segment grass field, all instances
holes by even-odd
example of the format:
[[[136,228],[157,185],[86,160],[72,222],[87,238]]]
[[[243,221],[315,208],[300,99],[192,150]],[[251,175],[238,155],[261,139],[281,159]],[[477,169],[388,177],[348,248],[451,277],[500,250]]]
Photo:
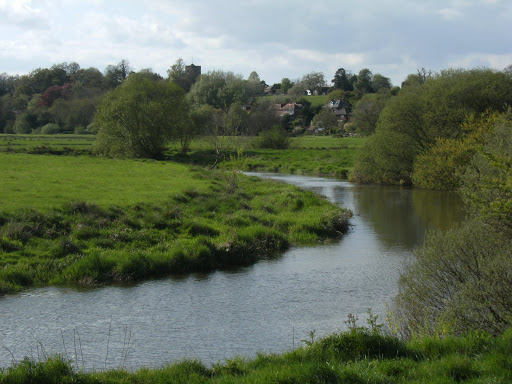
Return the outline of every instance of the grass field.
[[[31,208],[45,211],[54,208],[61,208],[63,204],[69,201],[82,201],[96,204],[103,207],[113,204],[124,206],[141,202],[151,202],[156,204],[167,199],[173,194],[182,192],[186,189],[197,189],[202,192],[209,186],[194,176],[187,166],[165,162],[111,159],[86,156],[65,156],[33,155],[17,153],[0,153],[0,166],[2,170],[0,189],[0,195],[9,197],[0,200],[0,211],[11,211],[23,208]]]
[[[245,144],[243,170],[248,171],[273,172],[327,176],[344,178],[352,167],[356,150],[364,144],[367,138],[354,137],[307,136],[290,138],[290,148],[285,150],[254,149],[251,145],[252,140],[248,138]],[[84,135],[45,135],[0,135],[0,152],[15,152],[31,154],[80,155],[89,153],[95,137]],[[215,155],[212,144],[206,140],[198,139],[192,142],[188,153],[182,154],[178,144],[171,144],[168,160],[177,162],[207,167],[215,163]],[[229,153],[226,157],[220,165],[220,169],[228,169],[232,167]]]
[[[347,228],[350,213],[313,194],[285,184],[246,177],[234,171],[216,172],[169,162],[106,159],[87,156],[59,156],[16,153],[0,153],[1,180],[0,193],[4,198],[0,202],[0,295],[36,285],[79,283],[94,284],[116,281],[137,280],[168,274],[210,270],[251,264],[261,258],[272,256],[294,244],[309,244],[339,237]]]
[[[279,355],[260,354],[254,359],[237,358],[208,367],[196,360],[188,360],[153,369],[145,368],[132,372],[121,369],[102,372],[79,372],[63,357],[52,357],[40,362],[24,360],[0,372],[0,383],[149,383],[265,383],[300,384],[304,383],[393,384],[409,383],[418,384],[454,384],[458,383],[487,384],[495,383],[504,384],[512,383],[512,332],[493,338],[482,334],[440,339],[424,338],[405,343],[395,338],[365,329],[354,329],[343,333],[330,335],[320,340],[308,341],[304,347]]]

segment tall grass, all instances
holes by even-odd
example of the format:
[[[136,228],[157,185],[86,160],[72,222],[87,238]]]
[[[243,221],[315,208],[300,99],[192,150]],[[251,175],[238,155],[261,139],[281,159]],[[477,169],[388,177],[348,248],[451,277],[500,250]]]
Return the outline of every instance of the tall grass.
[[[154,369],[142,368],[137,371],[115,370],[100,372],[84,372],[73,369],[72,365],[61,357],[53,357],[40,362],[24,360],[0,372],[0,383],[185,383],[387,383],[512,383],[512,332],[508,331],[500,337],[487,337],[483,335],[471,335],[445,339],[419,339],[407,343],[365,328],[357,328],[309,343],[295,350],[281,354],[261,354],[251,359],[239,357],[207,367],[197,360],[186,360]]]

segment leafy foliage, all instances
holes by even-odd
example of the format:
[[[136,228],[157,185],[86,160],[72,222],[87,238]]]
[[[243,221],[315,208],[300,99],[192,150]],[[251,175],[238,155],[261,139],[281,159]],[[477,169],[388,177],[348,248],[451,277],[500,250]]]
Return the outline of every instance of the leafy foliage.
[[[479,221],[469,221],[460,227],[452,229],[444,233],[440,232],[430,233],[423,248],[417,255],[417,260],[406,269],[400,280],[400,290],[396,300],[397,316],[400,320],[402,333],[407,336],[449,334],[460,334],[476,331],[484,331],[493,334],[500,334],[510,327],[512,320],[512,299],[509,293],[512,288],[512,277],[510,266],[512,243],[511,239]]]
[[[439,138],[433,146],[425,153],[417,156],[414,166],[413,181],[414,185],[421,188],[444,190],[455,190],[459,188],[461,184],[461,179],[472,158],[475,154],[484,144],[485,136],[492,132],[496,123],[499,118],[499,113],[485,113],[481,118],[476,118],[472,116],[465,121],[461,128],[465,135],[459,139],[449,138]]]
[[[480,115],[489,110],[496,111],[503,111],[506,104],[512,104],[512,78],[504,73],[487,69],[457,70],[445,70],[433,77],[427,78],[424,83],[404,87],[397,96],[393,97],[382,111],[375,135],[371,137],[366,148],[362,149],[363,153],[355,164],[354,180],[396,184],[401,183],[411,184],[416,157],[427,152],[435,144],[437,139],[458,139],[466,134],[461,127],[466,118],[472,114]]]
[[[156,158],[161,157],[168,143],[173,140],[188,122],[187,106],[184,96],[184,91],[174,83],[162,82],[155,82],[140,74],[132,74],[123,84],[106,95],[99,106],[96,114],[94,123],[100,126],[93,152],[97,154],[112,156],[143,157]]]
[[[276,125],[270,130],[261,132],[255,144],[258,148],[277,149],[287,149],[290,144],[290,140],[286,132],[280,127]]]
[[[352,122],[355,126],[356,131],[361,134],[367,136],[374,133],[381,113],[389,100],[389,95],[375,94],[366,94],[355,105]]]
[[[502,230],[512,231],[512,112],[510,111],[496,118],[492,131],[484,135],[484,143],[481,149],[475,154],[462,179],[462,194],[468,204],[472,208],[474,213],[490,224]]]
[[[242,77],[231,72],[215,71],[211,71],[205,74],[202,74],[192,86],[188,95],[189,99],[196,105],[201,105],[206,104],[218,109],[228,109],[233,102],[238,102],[244,104],[248,102],[248,91],[246,82]]]
[[[407,336],[422,334],[459,334],[477,331],[484,331],[494,335],[503,333],[512,323],[512,301],[509,293],[512,288],[512,276],[511,272],[512,251],[512,130],[511,113],[500,115],[492,114],[477,120],[470,120],[466,126],[474,130],[464,139],[456,143],[456,150],[451,150],[449,156],[458,161],[459,172],[454,184],[462,184],[462,193],[473,216],[464,224],[445,233],[436,232],[429,235],[415,262],[408,267],[400,281],[400,291],[396,301],[396,318],[400,319],[402,332]],[[434,172],[442,178],[444,165]],[[436,147],[439,151],[444,147],[451,148],[440,144]],[[449,180],[445,174],[443,181]],[[444,160],[450,162],[450,157]]]

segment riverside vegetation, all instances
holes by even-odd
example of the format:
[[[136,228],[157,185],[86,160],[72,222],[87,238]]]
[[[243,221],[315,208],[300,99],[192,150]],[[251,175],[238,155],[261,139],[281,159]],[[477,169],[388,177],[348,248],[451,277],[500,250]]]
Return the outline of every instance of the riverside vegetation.
[[[449,336],[444,338],[428,337],[405,342],[382,333],[375,317],[369,317],[369,327],[357,327],[352,321],[348,331],[316,340],[313,335],[301,348],[278,355],[263,353],[252,359],[237,358],[208,367],[196,360],[188,360],[154,369],[145,368],[132,372],[122,369],[99,372],[84,372],[77,369],[63,356],[51,356],[42,361],[24,360],[0,371],[0,384],[23,383],[197,383],[346,383],[352,384],[372,383],[377,384],[410,383],[474,383],[510,383],[512,379],[512,334],[510,330],[498,337],[491,337],[483,333],[474,333],[459,337]]]
[[[2,153],[0,157],[2,172],[1,194],[10,197],[1,202],[0,226],[0,292],[7,293],[35,285],[73,283],[97,283],[136,280],[168,274],[201,271],[245,265],[283,250],[294,244],[309,244],[337,237],[348,228],[349,212],[312,193],[280,183],[244,176],[235,171],[225,172],[210,172],[199,168],[191,169],[184,165],[151,161],[119,160],[81,156],[71,157]]]

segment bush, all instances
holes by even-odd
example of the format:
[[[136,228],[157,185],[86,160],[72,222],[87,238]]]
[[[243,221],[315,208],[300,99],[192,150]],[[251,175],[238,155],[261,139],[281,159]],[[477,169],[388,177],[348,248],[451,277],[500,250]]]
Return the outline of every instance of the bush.
[[[275,126],[270,130],[260,133],[258,138],[255,142],[255,146],[259,148],[274,149],[285,149],[289,148],[290,144],[290,139],[285,131],[281,127]]]
[[[473,331],[484,331],[497,336],[510,327],[512,319],[512,273],[512,240],[492,228],[476,220],[467,222],[461,226],[445,232],[433,232],[428,235],[424,246],[417,254],[416,261],[406,268],[400,279],[399,292],[395,300],[395,318],[400,320],[401,330],[404,336],[428,335],[463,334]]]
[[[45,125],[41,128],[41,133],[44,134],[58,134],[62,132],[62,130],[59,126],[58,124],[50,123]]]

